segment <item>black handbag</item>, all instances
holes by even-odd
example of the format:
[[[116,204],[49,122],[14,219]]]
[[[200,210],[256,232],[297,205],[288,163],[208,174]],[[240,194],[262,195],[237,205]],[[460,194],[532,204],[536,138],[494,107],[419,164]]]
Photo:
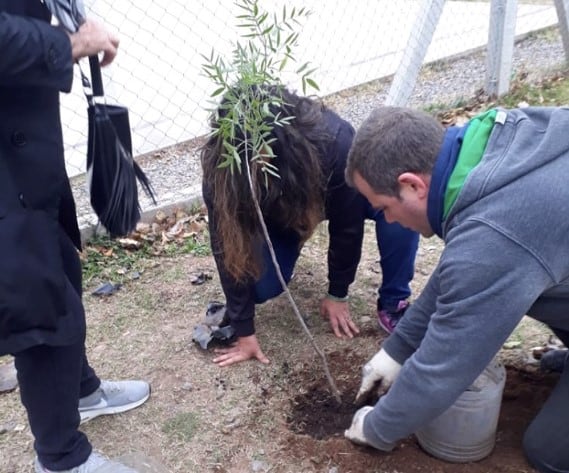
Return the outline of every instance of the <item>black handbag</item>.
[[[132,145],[128,109],[119,105],[110,105],[105,102],[101,71],[97,55],[89,58],[91,77],[91,83],[82,71],[83,87],[91,92],[86,92],[88,103],[88,122],[87,173],[90,183],[89,187],[91,205],[102,224],[112,237],[127,235],[134,230],[141,217],[141,208],[139,202],[137,181],[156,205],[156,201],[152,187],[144,172],[132,157]]]
[[[66,301],[65,297],[66,281],[59,239],[60,230],[58,221],[45,211],[29,208],[24,201],[24,197],[18,194],[6,162],[0,157],[0,341],[14,335],[31,329],[56,330],[58,323],[58,319],[66,314]]]

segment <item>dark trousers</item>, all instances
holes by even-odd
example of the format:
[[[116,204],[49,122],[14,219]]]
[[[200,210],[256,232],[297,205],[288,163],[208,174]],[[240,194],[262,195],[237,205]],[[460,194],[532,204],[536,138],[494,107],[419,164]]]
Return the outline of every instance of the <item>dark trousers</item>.
[[[420,237],[417,233],[404,228],[397,223],[389,224],[385,220],[382,212],[377,212],[368,204],[367,218],[374,220],[376,224],[376,235],[382,272],[382,282],[379,288],[378,295],[383,308],[391,310],[396,308],[400,300],[405,300],[411,295],[410,284],[414,274],[414,263]],[[293,232],[277,233],[271,232],[270,237],[284,278],[287,285],[292,276],[295,265],[300,253],[298,236]],[[256,304],[262,303],[277,296],[283,291],[275,271],[267,245],[263,244],[263,259],[265,271],[255,286]]]
[[[566,362],[565,367],[558,382],[538,414],[533,420],[526,431],[523,441],[524,451],[531,465],[542,473],[550,473],[569,472],[569,363]],[[569,347],[569,331],[566,327],[560,327],[558,322],[560,313],[569,319],[569,298],[539,298],[527,314],[547,324],[567,347]]]
[[[85,462],[91,452],[92,448],[86,436],[78,430],[80,419],[78,409],[79,399],[92,393],[99,387],[100,381],[88,363],[85,354],[85,317],[81,299],[81,269],[77,252],[68,239],[63,239],[61,248],[65,272],[67,276],[67,295],[68,317],[73,317],[75,321],[72,325],[77,333],[70,334],[71,343],[58,346],[39,345],[14,354],[22,403],[26,409],[30,426],[35,439],[34,446],[40,461],[46,468],[56,471],[70,469]]]
[[[30,348],[15,355],[15,360],[22,402],[27,411],[30,427],[35,439],[34,446],[41,464],[47,468],[55,471],[69,469],[85,462],[92,450],[86,435],[78,430],[80,419],[78,409],[79,399],[92,393],[98,388],[100,381],[86,360],[83,342],[72,345],[57,347],[43,345]]]

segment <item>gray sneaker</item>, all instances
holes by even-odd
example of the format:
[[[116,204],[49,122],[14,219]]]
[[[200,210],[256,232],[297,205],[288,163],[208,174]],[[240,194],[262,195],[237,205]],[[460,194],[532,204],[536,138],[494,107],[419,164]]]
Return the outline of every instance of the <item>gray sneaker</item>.
[[[81,418],[81,424],[101,415],[121,413],[135,408],[143,404],[150,397],[150,385],[144,381],[119,381],[115,382],[102,380],[99,388],[93,393],[79,400],[79,410]]]
[[[97,453],[93,452],[84,463],[73,468],[53,473],[131,473],[138,473],[137,471],[120,463],[112,461]],[[42,466],[37,457],[35,458],[35,473],[52,473],[52,471]]]

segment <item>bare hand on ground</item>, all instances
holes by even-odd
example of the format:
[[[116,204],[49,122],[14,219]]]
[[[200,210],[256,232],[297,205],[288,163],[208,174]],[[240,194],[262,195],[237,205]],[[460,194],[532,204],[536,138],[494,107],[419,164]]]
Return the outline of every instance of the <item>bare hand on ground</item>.
[[[269,364],[269,360],[262,351],[255,335],[244,337],[239,337],[236,343],[235,343],[229,348],[219,348],[214,351],[221,355],[216,357],[212,360],[222,367],[227,366],[254,358],[265,364]]]
[[[327,298],[323,298],[320,304],[320,313],[322,317],[328,319],[336,337],[341,338],[345,336],[352,338],[359,333],[359,329],[352,320],[349,308],[348,302],[335,301]]]

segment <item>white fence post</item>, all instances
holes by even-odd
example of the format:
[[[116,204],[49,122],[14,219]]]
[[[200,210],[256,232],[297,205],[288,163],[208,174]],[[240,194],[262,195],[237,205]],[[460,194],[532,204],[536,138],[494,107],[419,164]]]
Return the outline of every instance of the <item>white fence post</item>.
[[[510,83],[510,75],[512,70],[513,52],[517,12],[517,0],[491,0],[491,7],[487,54],[486,93],[492,96],[500,96],[508,92]]]
[[[566,62],[569,62],[569,21],[568,17],[569,5],[569,0],[554,0],[558,18],[558,22],[562,39],[562,41],[565,53]]]
[[[423,0],[417,16],[401,61],[395,75],[386,100],[386,105],[403,106],[407,103],[411,95],[424,59],[443,10],[445,0]]]

